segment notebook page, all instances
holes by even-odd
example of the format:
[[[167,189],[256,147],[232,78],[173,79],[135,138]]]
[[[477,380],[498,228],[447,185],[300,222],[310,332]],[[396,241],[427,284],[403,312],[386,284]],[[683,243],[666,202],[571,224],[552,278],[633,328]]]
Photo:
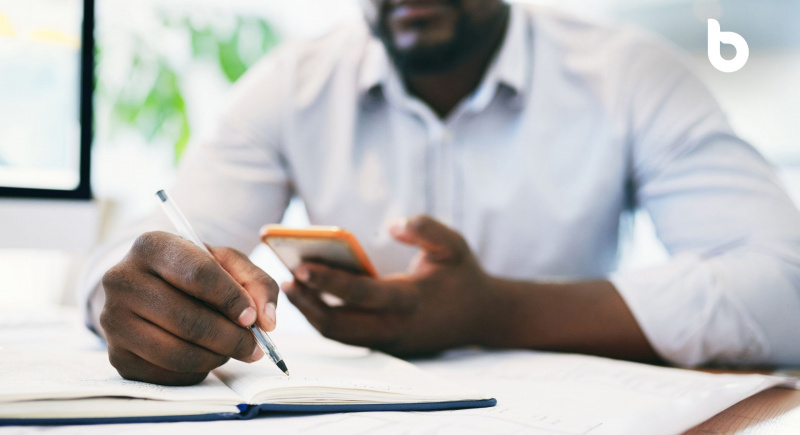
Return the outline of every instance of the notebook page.
[[[492,397],[424,372],[411,364],[379,352],[363,351],[349,354],[300,353],[296,352],[283,353],[292,375],[287,377],[268,361],[262,361],[252,364],[231,361],[214,372],[220,380],[252,404],[311,404],[356,403],[408,403],[491,399]]]
[[[100,351],[54,351],[0,350],[0,403],[42,399],[66,399],[115,396],[142,398],[169,401],[202,401],[237,405],[244,401],[212,374],[199,385],[187,387],[171,387],[126,380],[122,378],[108,361],[107,353]]]

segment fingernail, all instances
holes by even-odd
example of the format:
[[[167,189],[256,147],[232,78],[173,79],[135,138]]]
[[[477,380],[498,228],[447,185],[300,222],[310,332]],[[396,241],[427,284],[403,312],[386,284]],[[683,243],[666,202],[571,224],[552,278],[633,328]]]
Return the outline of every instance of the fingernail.
[[[309,280],[310,274],[308,270],[304,267],[301,267],[296,270],[295,274],[297,279],[303,282],[305,282]]]
[[[238,318],[238,322],[243,326],[247,327],[252,325],[256,321],[257,315],[256,311],[253,307],[248,307],[242,312]]]
[[[251,361],[255,362],[259,360],[265,356],[264,352],[261,349],[258,345],[257,345],[251,357]]]
[[[389,226],[389,232],[395,235],[402,233],[405,229],[407,225],[408,219],[404,218],[400,218],[391,222]]]
[[[264,308],[264,313],[268,322],[268,325],[263,325],[265,330],[270,331],[274,330],[276,325],[276,305],[273,303],[267,303]]]

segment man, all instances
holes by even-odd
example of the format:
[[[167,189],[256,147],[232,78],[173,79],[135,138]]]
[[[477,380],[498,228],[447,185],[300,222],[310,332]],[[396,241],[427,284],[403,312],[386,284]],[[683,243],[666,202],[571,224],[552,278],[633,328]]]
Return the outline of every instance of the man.
[[[800,363],[800,215],[777,182],[772,168],[748,145],[735,136],[714,100],[669,47],[629,29],[613,29],[493,0],[373,0],[364,4],[369,27],[346,28],[318,40],[280,48],[242,80],[214,136],[190,148],[172,192],[206,242],[231,248],[212,248],[214,259],[181,238],[151,229],[171,229],[159,213],[114,241],[98,254],[87,283],[89,319],[108,340],[110,361],[125,378],[168,384],[195,384],[230,357],[251,362],[263,356],[244,327],[258,322],[269,331],[275,327],[276,283],[243,255],[257,244],[257,230],[263,224],[278,221],[293,194],[304,199],[312,223],[341,226],[357,234],[382,276],[374,280],[315,264],[303,264],[282,290],[324,336],[401,355],[428,353],[464,345],[559,350],[645,361],[665,360],[672,363]],[[641,272],[614,274],[621,214],[632,207],[646,208],[672,258],[668,262]],[[320,298],[323,292],[340,297],[345,306],[331,307]]]

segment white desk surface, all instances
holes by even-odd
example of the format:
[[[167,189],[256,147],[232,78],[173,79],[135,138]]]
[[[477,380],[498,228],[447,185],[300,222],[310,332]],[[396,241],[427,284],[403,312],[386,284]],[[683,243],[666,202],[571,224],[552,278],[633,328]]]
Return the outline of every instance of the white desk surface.
[[[196,435],[222,433],[385,434],[426,434],[435,435],[480,433],[503,434],[556,434],[637,433],[642,426],[627,427],[629,417],[640,414],[641,421],[658,421],[662,427],[668,427],[677,419],[691,419],[692,411],[676,407],[672,416],[669,411],[653,413],[654,395],[680,395],[693,388],[691,382],[681,385],[633,376],[611,363],[593,367],[589,382],[614,383],[638,383],[642,406],[630,402],[630,395],[607,400],[591,396],[602,390],[588,388],[580,392],[548,390],[548,385],[563,381],[529,374],[523,368],[532,365],[542,368],[565,366],[564,373],[576,371],[566,366],[585,367],[584,357],[519,351],[501,352],[457,351],[437,360],[424,361],[417,363],[425,370],[491,391],[499,399],[497,408],[434,412],[387,412],[349,413],[305,416],[271,416],[248,421],[52,427],[0,427],[0,434],[129,434],[179,434]],[[771,388],[730,407],[686,433],[693,434],[800,434],[800,391],[780,388]],[[44,314],[50,322],[30,322],[26,313],[0,312],[0,347],[7,349],[28,348],[48,343],[54,350],[68,348],[96,348],[102,344],[81,327],[74,312],[50,311]],[[549,403],[541,398],[557,396],[560,405]],[[568,415],[571,402],[581,414]],[[19,334],[19,325],[26,325],[27,333]],[[709,400],[724,404],[712,395]],[[625,408],[619,408],[626,399]],[[696,403],[688,408],[698,408]]]

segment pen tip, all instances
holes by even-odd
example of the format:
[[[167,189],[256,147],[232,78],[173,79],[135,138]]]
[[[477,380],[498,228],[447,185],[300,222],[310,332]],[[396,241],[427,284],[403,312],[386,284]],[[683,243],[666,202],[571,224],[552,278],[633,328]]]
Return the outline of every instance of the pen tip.
[[[167,196],[165,191],[163,190],[159,190],[156,194],[159,199],[163,202],[166,202],[167,200]]]
[[[287,367],[283,360],[281,360],[276,363],[276,364],[280,370],[281,369],[288,377],[289,373],[288,369]]]

